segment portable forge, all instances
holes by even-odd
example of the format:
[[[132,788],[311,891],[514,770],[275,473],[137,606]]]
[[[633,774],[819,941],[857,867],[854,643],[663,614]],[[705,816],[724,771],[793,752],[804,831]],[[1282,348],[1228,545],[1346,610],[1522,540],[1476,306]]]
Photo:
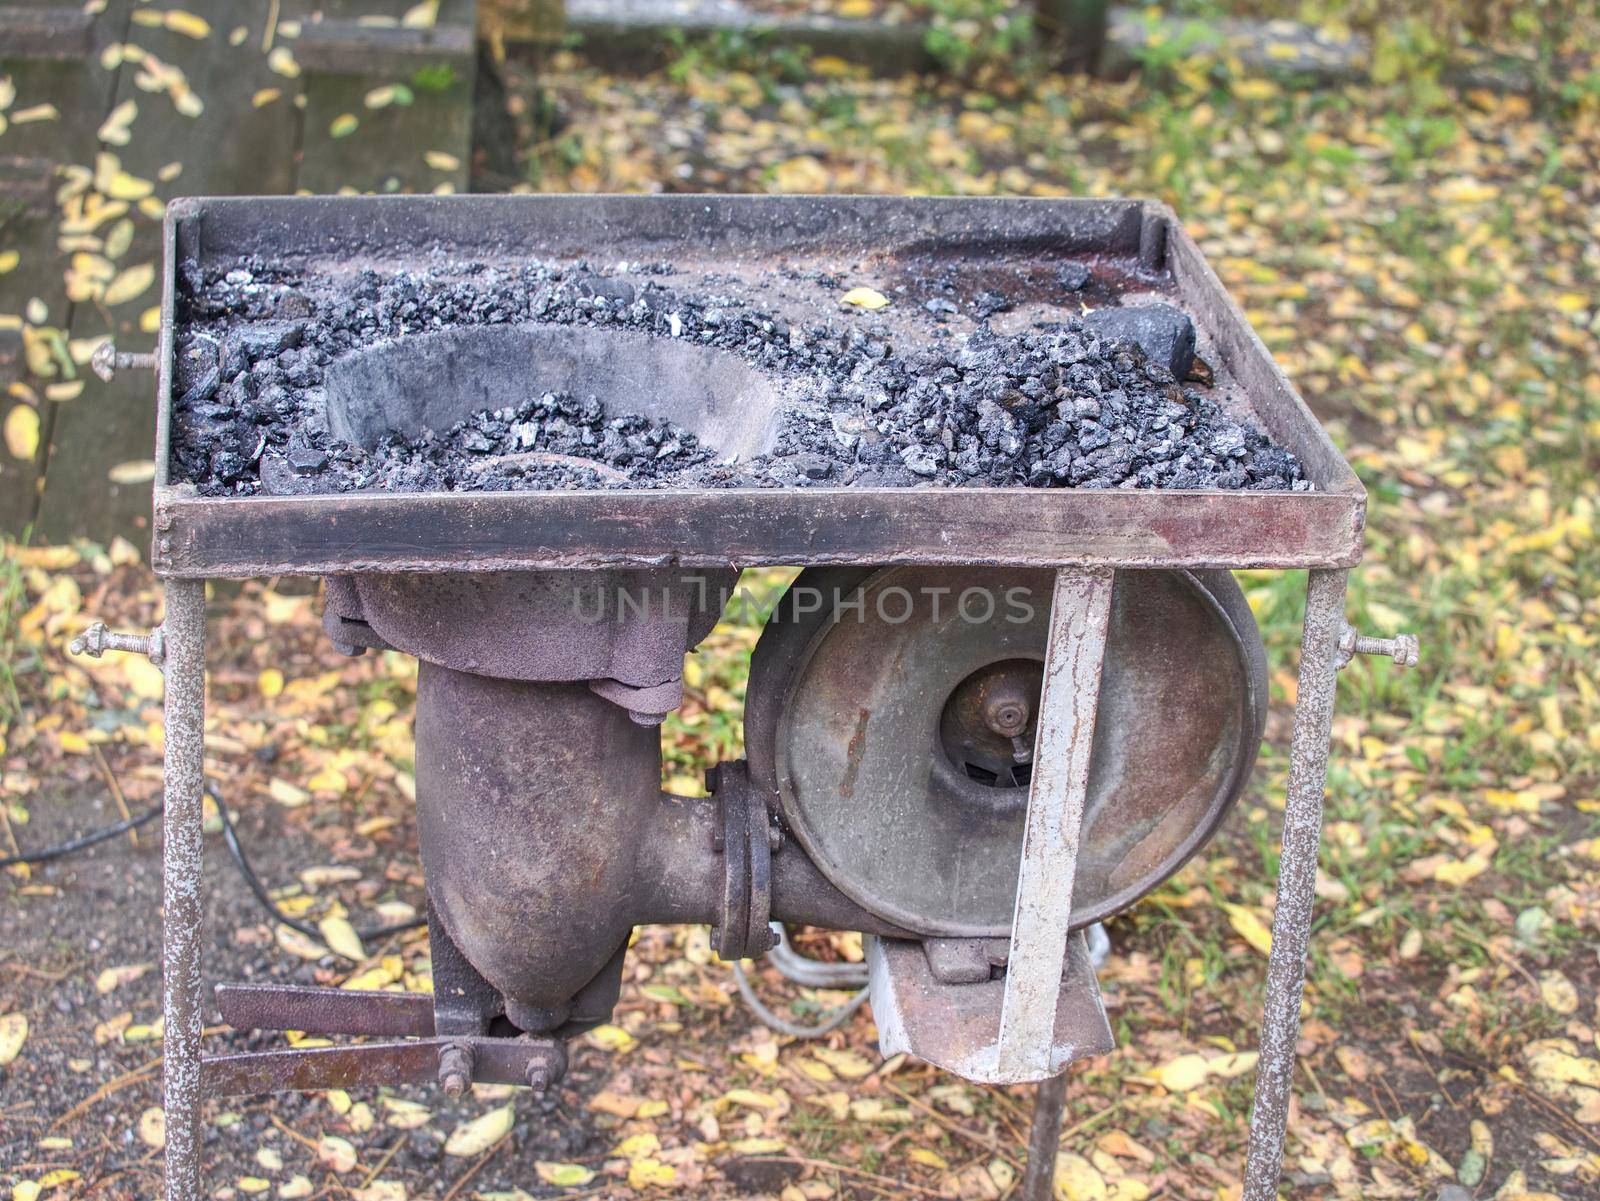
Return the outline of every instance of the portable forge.
[[[868,939],[871,1001],[884,1053],[906,1051],[977,1082],[1041,1082],[1114,1045],[1081,930],[1150,892],[1208,840],[1246,784],[1265,725],[1267,658],[1232,568],[1310,570],[1275,916],[1244,1197],[1276,1196],[1294,1061],[1337,670],[1359,649],[1414,662],[1415,641],[1358,639],[1342,619],[1347,572],[1361,557],[1365,492],[1166,207],[1141,201],[661,196],[181,200],[168,210],[153,563],[165,582],[166,618],[157,635],[120,642],[160,659],[166,675],[165,1046],[168,1201],[201,1198],[199,1109],[205,1096],[434,1080],[455,1094],[477,1080],[549,1086],[566,1070],[565,1038],[606,1020],[617,1000],[630,930],[640,923],[706,923],[725,960],[764,954],[773,921],[861,931]],[[262,495],[195,488],[172,468],[181,282],[244,260],[348,273],[421,264],[637,263],[665,259],[706,292],[764,275],[763,311],[800,322],[793,281],[873,278],[904,299],[929,277],[943,281],[951,314],[999,280],[1012,329],[1079,314],[1082,299],[1040,283],[1067,273],[1102,281],[1097,306],[1173,305],[1191,317],[1207,395],[1298,459],[1300,488],[752,486],[320,493],[261,467]],[[434,995],[219,985],[221,1017],[236,1028],[368,1037],[364,1042],[201,1058],[200,880],[206,578],[326,576],[326,630],[343,649],[389,648],[417,656],[416,806],[428,897]],[[783,392],[713,338],[662,341],[608,326],[503,321],[359,344],[326,366],[325,424],[355,444],[420,434],[546,387],[630,403],[724,453],[763,455],[776,444]],[[745,702],[747,760],[714,765],[707,800],[662,795],[658,723],[681,699],[683,658],[716,622],[739,569],[763,564],[804,568],[760,636]],[[919,336],[896,300],[881,320],[889,337]]]

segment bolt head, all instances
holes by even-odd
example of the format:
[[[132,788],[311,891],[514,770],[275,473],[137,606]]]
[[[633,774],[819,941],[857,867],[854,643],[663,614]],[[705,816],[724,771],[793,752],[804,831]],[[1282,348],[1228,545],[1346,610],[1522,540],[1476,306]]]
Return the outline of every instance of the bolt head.
[[[90,362],[91,367],[95,373],[102,381],[109,382],[114,378],[116,367],[116,348],[114,342],[109,339],[100,344],[92,354]]]
[[[1419,639],[1413,634],[1399,634],[1394,640],[1393,659],[1398,666],[1405,668],[1415,667],[1419,661],[1420,651]]]

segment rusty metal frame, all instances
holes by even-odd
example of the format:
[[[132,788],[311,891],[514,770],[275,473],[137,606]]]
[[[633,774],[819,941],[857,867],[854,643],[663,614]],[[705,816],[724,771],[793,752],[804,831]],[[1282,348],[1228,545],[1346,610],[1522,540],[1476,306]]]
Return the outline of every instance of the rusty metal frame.
[[[171,577],[165,581],[165,655],[164,976],[166,1183],[168,1201],[198,1201],[205,1195],[200,1178],[201,1106],[206,1096],[257,1089],[268,1076],[288,1087],[295,1082],[255,1060],[218,1060],[219,1076],[203,1082],[200,1049],[202,1018],[202,801],[204,744],[205,580]],[[1322,823],[1322,810],[1340,652],[1347,571],[1339,567],[1310,571],[1290,763],[1279,877],[1242,1201],[1273,1201],[1278,1191],[1292,1085]],[[1046,710],[1059,711],[1061,740],[1040,736],[1040,762],[1058,740],[1064,757],[1060,786],[1037,786],[1034,793],[1053,807],[1052,830],[1041,829],[1039,869],[1072,855],[1071,816],[1075,758],[1067,748],[1097,693],[1082,666],[1099,658],[1091,655],[1097,596],[1109,593],[1111,573],[1068,570],[1060,571],[1051,634],[1075,665]],[[310,1065],[304,1084],[334,1079],[358,1084],[380,1071],[422,1081],[434,1074],[446,1037],[425,1037],[417,1041],[330,1049],[326,1064]],[[1051,1080],[1042,1086],[1045,1107],[1032,1132],[1030,1158],[1053,1162],[1060,1124],[1055,1099],[1063,1087]],[[1050,938],[1030,936],[1020,960],[1029,979],[1048,968]],[[489,1046],[487,1054],[518,1057],[517,1064],[491,1065],[495,1078],[517,1079],[532,1048]],[[1046,899],[1035,926],[1065,930],[1068,918]],[[1029,1172],[1031,1188],[1048,1190],[1049,1173]],[[1026,869],[1017,908],[1024,910],[1023,890],[1039,883]],[[1016,1025],[1012,985],[1006,986],[1014,1030],[1032,1028]],[[392,1033],[426,1033],[420,1023]],[[1076,651],[1067,649],[1074,631],[1079,637]],[[1030,844],[1035,801],[1030,797]]]
[[[1361,555],[1366,493],[1168,206],[1148,200],[708,196],[551,196],[237,198],[174,201],[167,214],[156,481],[153,565],[159,575],[222,577],[660,566],[707,567],[993,563],[1019,566],[1293,568],[1355,565]],[[1299,457],[1315,490],[1299,492],[1018,488],[820,488],[206,497],[169,475],[172,337],[177,263],[251,253],[370,262],[436,247],[492,262],[543,256],[651,258],[669,246],[688,258],[716,255],[750,265],[805,259],[844,267],[863,258],[887,259],[931,245],[965,248],[1043,247],[1166,274],[1168,298],[1188,310],[1211,343],[1214,365],[1248,402],[1264,430]]]
[[[161,347],[153,564],[165,583],[164,1023],[167,1201],[201,1201],[202,821],[206,578],[342,572],[830,563],[1017,564],[1058,568],[1058,591],[1140,567],[1310,568],[1278,887],[1242,1201],[1273,1201],[1281,1169],[1312,912],[1347,571],[1360,559],[1366,494],[1167,207],[1143,201],[1028,201],[680,196],[676,197],[524,197],[179,201],[168,214],[163,330],[172,330],[175,262],[205,241],[235,246],[252,238],[343,239],[368,248],[374,236],[445,245],[479,230],[514,229],[506,253],[554,253],[601,230],[631,227],[646,246],[714,236],[769,250],[776,231],[798,244],[840,237],[869,251],[883,232],[905,239],[974,238],[1001,226],[1082,250],[1091,241],[1167,268],[1271,434],[1301,457],[1318,491],[1294,494],[972,489],[827,489],[749,493],[573,493],[208,500],[167,478],[172,339]],[[1054,816],[1041,824],[1039,869],[1071,857],[1073,756],[1066,756],[1058,784],[1034,789]],[[366,1044],[346,1064],[401,1066],[417,1079],[439,1062],[439,1035],[401,1044]],[[1053,1164],[1063,1086],[1051,1081],[1033,1134],[1031,1159]],[[1077,678],[1063,692],[1061,731],[1081,726],[1098,690]],[[1015,992],[1050,967],[1051,947],[1035,956],[1030,934]],[[1029,925],[1065,933],[1067,919],[1057,895]],[[1023,1196],[1049,1187],[1050,1172],[1033,1169]],[[1086,615],[1070,604],[1052,619],[1073,627]]]
[[[996,1078],[1009,1081],[1036,1080],[1051,1075],[1055,1022],[1068,946],[1063,935],[1069,926],[1080,833],[1087,790],[1113,584],[1113,571],[1062,569],[1056,575],[1044,665],[1044,674],[1007,969],[995,1051]]]

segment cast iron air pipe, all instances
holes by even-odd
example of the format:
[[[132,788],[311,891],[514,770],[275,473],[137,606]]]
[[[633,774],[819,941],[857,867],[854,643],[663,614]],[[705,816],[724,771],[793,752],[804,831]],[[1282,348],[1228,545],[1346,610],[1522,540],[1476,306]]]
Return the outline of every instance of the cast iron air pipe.
[[[662,794],[659,730],[634,723],[623,709],[597,695],[584,683],[530,683],[464,673],[423,661],[419,671],[416,729],[416,770],[419,840],[432,901],[448,934],[476,970],[506,997],[507,1016],[525,1031],[553,1030],[588,1013],[591,998],[606,995],[633,926],[650,923],[716,923],[721,912],[724,866],[715,844],[717,802]],[[798,846],[788,846],[772,858],[772,916],[776,920],[903,936],[907,933],[867,913],[832,887]],[[572,1004],[585,993],[582,1015]]]

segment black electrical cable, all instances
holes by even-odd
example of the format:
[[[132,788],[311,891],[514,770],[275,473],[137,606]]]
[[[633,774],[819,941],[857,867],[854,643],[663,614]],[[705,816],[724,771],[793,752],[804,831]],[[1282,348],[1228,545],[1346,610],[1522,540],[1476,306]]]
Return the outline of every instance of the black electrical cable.
[[[289,916],[280,909],[253,868],[238,837],[231,813],[216,785],[207,780],[204,788],[216,805],[222,825],[223,840],[234,864],[256,901],[275,921],[308,937],[320,940],[324,937],[318,928]],[[31,865],[65,857],[84,850],[148,823],[162,814],[164,805],[159,803],[143,813],[71,840],[40,850],[0,859],[0,869],[25,864]],[[362,941],[379,940],[426,925],[426,919],[419,918],[355,931]]]
[[[240,874],[256,900],[276,922],[319,941],[324,937],[317,927],[291,917],[279,908],[254,870],[238,838],[231,814],[218,788],[208,780],[205,787],[217,807],[222,826],[223,839]],[[378,940],[424,926],[427,922],[422,917],[412,920],[365,929],[357,929],[356,933],[363,942]]]
[[[39,851],[0,858],[0,869],[26,864],[35,864],[69,856],[144,825],[158,817],[162,812],[162,805],[158,803],[146,812],[76,838]]]

